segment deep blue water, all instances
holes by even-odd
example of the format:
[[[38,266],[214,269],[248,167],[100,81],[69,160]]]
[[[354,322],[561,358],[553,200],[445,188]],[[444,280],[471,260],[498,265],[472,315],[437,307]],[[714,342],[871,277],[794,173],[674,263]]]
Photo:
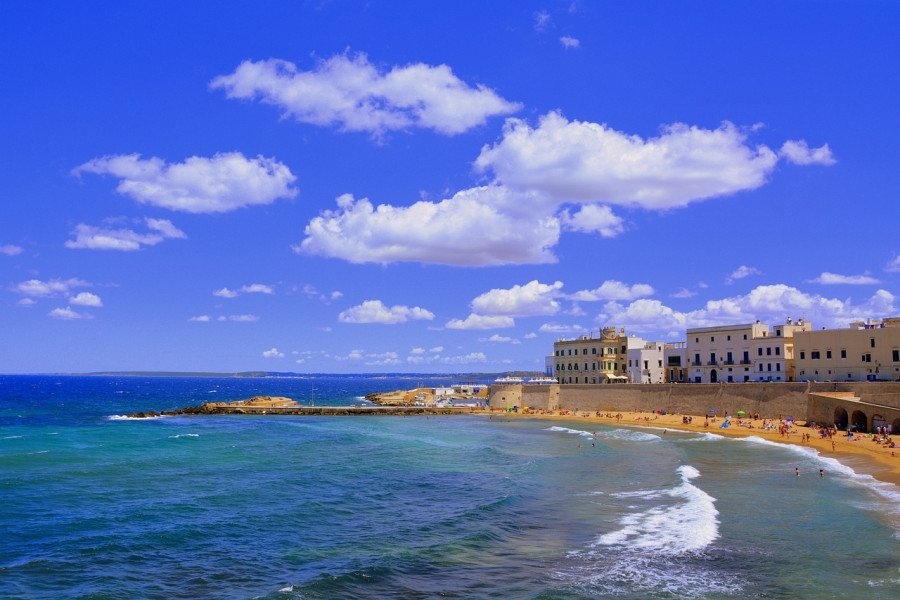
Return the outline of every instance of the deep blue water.
[[[879,484],[806,449],[745,440],[634,429],[595,428],[587,423],[502,418],[498,416],[390,417],[188,416],[127,421],[114,416],[268,394],[308,401],[314,389],[316,404],[348,404],[367,392],[414,387],[419,381],[375,379],[216,379],[0,376],[0,598],[534,598],[896,598],[900,592],[900,495],[894,486]]]

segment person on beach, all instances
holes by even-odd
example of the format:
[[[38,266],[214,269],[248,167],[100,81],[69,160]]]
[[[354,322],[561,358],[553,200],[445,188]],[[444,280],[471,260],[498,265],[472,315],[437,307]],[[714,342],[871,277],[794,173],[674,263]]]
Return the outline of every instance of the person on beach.
[[[819,471],[820,475],[820,478],[824,478],[824,469],[820,469]]]
[[[799,468],[795,468],[796,476],[799,477],[800,475],[800,473]]]

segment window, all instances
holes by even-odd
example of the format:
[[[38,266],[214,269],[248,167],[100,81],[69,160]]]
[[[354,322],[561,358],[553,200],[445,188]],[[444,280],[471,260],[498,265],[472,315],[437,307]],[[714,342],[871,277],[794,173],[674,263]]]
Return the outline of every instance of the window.
[[[715,341],[715,337],[713,336],[711,336],[710,341],[713,342]],[[874,347],[874,344],[873,345]]]
[[[811,351],[811,359],[814,360],[818,360],[820,357],[820,352],[818,351]]]
[[[875,346],[875,338],[871,338],[870,341],[870,345],[873,349]]]
[[[597,349],[598,348],[594,347],[592,349],[592,355],[596,355],[597,353]]]
[[[748,362],[749,360],[749,351],[744,351],[743,354],[743,361]]]
[[[832,357],[832,351],[830,350],[826,350],[826,357],[827,359],[831,359]]]
[[[781,330],[776,329],[775,334],[776,336],[780,337],[781,335]]]
[[[892,362],[896,362],[900,361],[900,350],[894,349],[896,350],[892,350]]]
[[[762,356],[763,355],[763,351],[762,347],[759,347],[758,350],[758,356]]]
[[[780,371],[780,363],[776,363],[776,371]]]
[[[780,347],[776,347],[775,350],[775,354],[776,356],[780,356]]]
[[[800,359],[803,360],[805,359],[805,353],[804,351],[800,351]]]
[[[763,371],[763,364],[761,363],[759,363],[758,368],[759,371]]]
[[[729,334],[727,337],[727,341],[730,341],[731,340],[731,336]]]
[[[772,353],[772,349],[771,347],[767,347],[766,350],[766,355],[770,356]]]
[[[699,343],[699,338],[697,338],[699,337],[695,338],[695,343]]]
[[[772,371],[772,365],[771,363],[767,363],[767,371]]]
[[[867,353],[862,356],[862,362],[870,363],[871,361],[871,354]]]
[[[699,365],[701,361],[700,360],[700,355],[698,352],[696,355],[695,353],[694,361],[695,365]]]
[[[588,351],[587,352],[587,348],[584,348],[582,352],[583,355],[587,355]]]
[[[744,340],[747,340],[747,334],[744,334],[743,337]]]
[[[644,363],[644,370],[648,370],[649,369],[648,362],[650,361],[645,360]]]
[[[846,350],[841,349],[841,357],[842,359],[846,359]]]

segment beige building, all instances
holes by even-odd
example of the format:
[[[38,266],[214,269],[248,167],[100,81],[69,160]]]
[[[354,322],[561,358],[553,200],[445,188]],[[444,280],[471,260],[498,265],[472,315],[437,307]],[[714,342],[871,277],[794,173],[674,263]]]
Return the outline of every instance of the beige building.
[[[687,351],[686,342],[669,342],[664,345],[665,381],[672,383],[684,383],[687,379]]]
[[[773,329],[758,320],[754,323],[687,329],[687,339],[688,381],[698,383],[769,381],[778,382],[794,381],[794,333],[811,330],[811,324],[801,319],[795,323],[789,318],[784,325],[776,325]]]
[[[561,338],[554,343],[554,370],[553,375],[560,384],[602,384],[628,381],[627,370],[627,351],[629,343],[623,328],[617,335],[616,327],[607,327],[600,331],[599,337],[595,337],[593,332],[570,340]]]
[[[800,332],[795,337],[795,364],[797,380],[836,381],[900,380],[900,316],[883,320],[851,323],[849,328]]]

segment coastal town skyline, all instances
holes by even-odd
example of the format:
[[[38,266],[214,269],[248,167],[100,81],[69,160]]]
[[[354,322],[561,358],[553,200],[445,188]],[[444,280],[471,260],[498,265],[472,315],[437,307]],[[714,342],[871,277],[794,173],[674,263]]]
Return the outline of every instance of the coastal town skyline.
[[[688,328],[803,318],[817,328],[846,328],[851,321],[900,316],[900,245],[896,233],[897,112],[892,105],[900,85],[880,67],[900,59],[900,43],[893,32],[900,6],[886,2],[763,2],[748,6],[705,3],[592,3],[575,1],[437,5],[374,2],[268,3],[264,11],[236,4],[130,6],[7,3],[0,8],[0,67],[9,91],[3,96],[0,252],[3,373],[119,371],[458,372],[542,371],[556,339],[618,326],[649,340],[680,341]]]

